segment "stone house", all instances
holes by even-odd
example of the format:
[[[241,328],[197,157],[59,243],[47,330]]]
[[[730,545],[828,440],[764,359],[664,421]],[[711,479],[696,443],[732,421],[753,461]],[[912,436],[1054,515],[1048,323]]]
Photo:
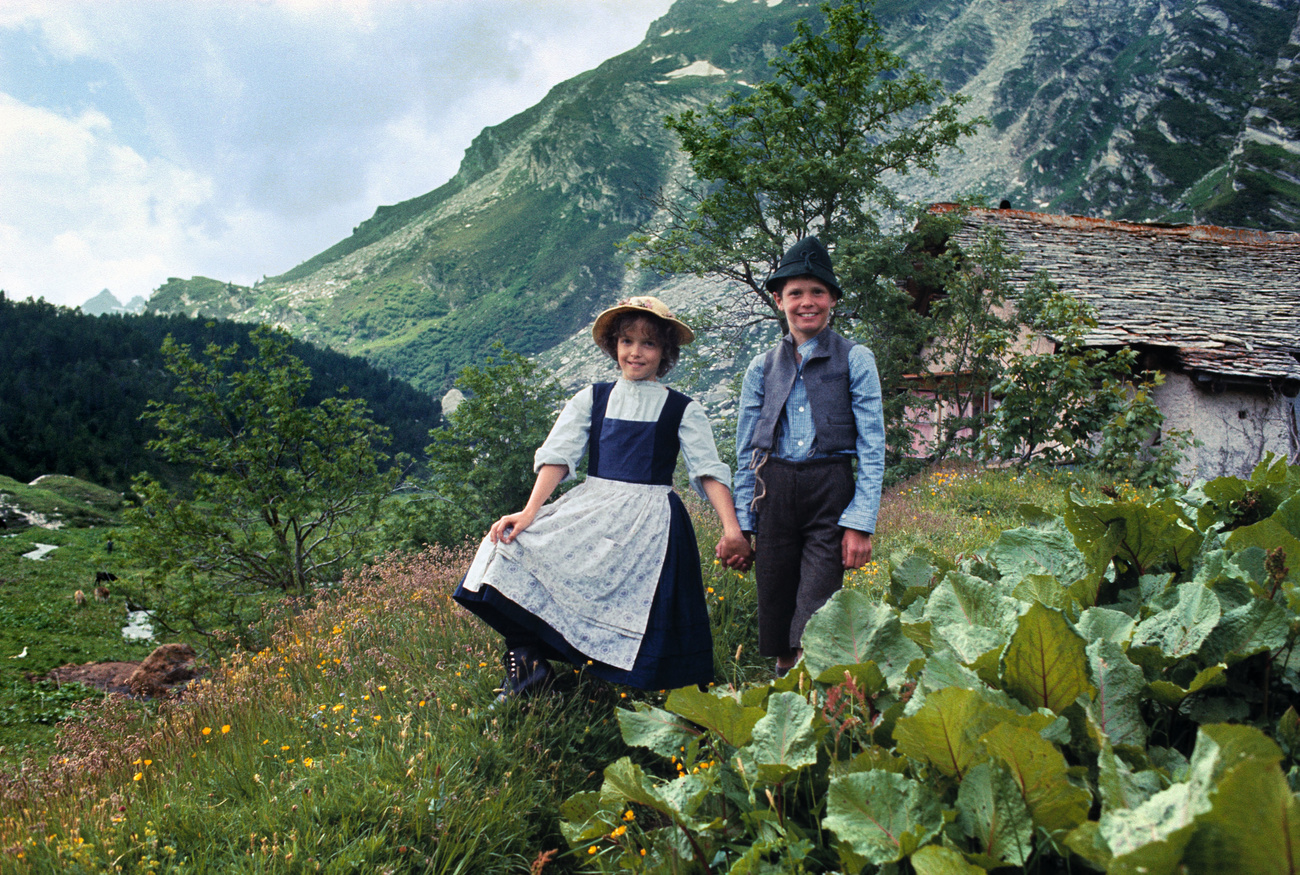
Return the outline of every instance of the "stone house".
[[[1136,349],[1142,369],[1162,371],[1167,379],[1156,395],[1168,428],[1190,430],[1202,443],[1183,464],[1183,475],[1194,478],[1248,474],[1267,451],[1300,459],[1300,234],[1243,230],[1194,225],[1145,224],[1005,209],[971,211],[956,237],[959,242],[973,241],[982,226],[1002,229],[1007,248],[1021,259],[1021,274],[1012,282],[1019,287],[1041,269],[1062,289],[1093,305],[1100,321],[1085,343],[1092,347]],[[926,381],[952,377],[938,367],[918,377],[915,385],[923,391]]]

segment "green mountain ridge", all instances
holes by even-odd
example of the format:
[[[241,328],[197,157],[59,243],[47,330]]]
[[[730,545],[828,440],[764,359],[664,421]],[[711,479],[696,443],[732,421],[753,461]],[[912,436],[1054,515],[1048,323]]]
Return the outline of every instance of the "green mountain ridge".
[[[127,490],[134,476],[144,470],[168,483],[179,483],[185,475],[144,446],[157,435],[152,425],[139,420],[149,401],[172,402],[175,380],[166,370],[160,345],[168,334],[200,356],[209,344],[239,344],[241,356],[254,354],[249,325],[152,314],[92,316],[44,302],[14,302],[0,293],[0,474],[24,482],[50,474],[74,476],[118,490]],[[310,367],[314,378],[305,400],[311,405],[347,389],[347,397],[365,399],[374,420],[388,427],[393,442],[384,451],[422,457],[430,429],[440,424],[438,401],[361,360],[297,340],[292,351]]]
[[[538,355],[583,329],[595,312],[626,294],[655,289],[666,279],[629,270],[616,244],[656,219],[647,197],[685,182],[686,170],[675,140],[662,126],[663,115],[714,100],[767,75],[767,60],[790,39],[797,19],[820,15],[817,3],[757,0],[679,0],[637,47],[554,88],[539,104],[475,137],[456,176],[430,193],[376,210],[351,236],[285,273],[246,288],[203,278],[169,280],[149,301],[150,311],[279,323],[304,339],[357,355],[429,392],[441,392],[497,339],[516,351]],[[998,0],[880,0],[875,8],[890,45],[910,63],[970,97],[969,109],[994,123],[946,161],[938,176],[896,179],[896,187],[911,201],[944,201],[970,195],[1009,200],[1017,207],[1128,219],[1300,230],[1299,84],[1291,67],[1300,54],[1300,0],[1210,0],[1198,4],[1135,0],[1126,4],[1008,3]]]

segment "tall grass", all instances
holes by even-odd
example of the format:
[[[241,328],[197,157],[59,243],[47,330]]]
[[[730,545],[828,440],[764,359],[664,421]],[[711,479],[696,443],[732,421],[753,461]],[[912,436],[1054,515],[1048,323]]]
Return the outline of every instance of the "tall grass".
[[[177,700],[146,704],[115,698],[88,710],[85,721],[65,723],[49,763],[28,762],[0,779],[0,866],[11,872],[396,872],[481,873],[582,871],[583,855],[570,853],[558,831],[560,803],[577,791],[599,787],[603,766],[629,752],[619,736],[615,710],[634,700],[660,697],[601,683],[567,667],[556,694],[488,709],[502,673],[498,637],[449,598],[468,563],[469,551],[438,548],[415,555],[392,555],[311,603],[286,604],[267,649],[233,654]],[[886,494],[876,538],[877,562],[851,576],[849,585],[868,587],[887,577],[888,557],[919,546],[951,556],[989,541],[990,532],[1020,523],[1014,509],[1023,502],[1059,508],[1061,483],[1042,476],[950,468],[921,475]],[[771,676],[771,666],[755,652],[753,575],[736,573],[712,561],[718,529],[700,503],[688,497],[698,530],[713,630],[718,684],[738,684]]]

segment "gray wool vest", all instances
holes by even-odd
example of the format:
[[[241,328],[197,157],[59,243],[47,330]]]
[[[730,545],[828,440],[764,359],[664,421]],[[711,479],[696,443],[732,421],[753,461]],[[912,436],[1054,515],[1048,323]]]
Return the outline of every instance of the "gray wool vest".
[[[857,430],[852,408],[848,355],[855,343],[828,329],[821,334],[818,345],[808,356],[803,365],[803,380],[809,399],[816,436],[815,451],[826,454],[856,449]],[[773,451],[777,448],[777,429],[781,414],[798,372],[795,356],[796,346],[792,336],[786,335],[764,358],[763,401],[751,444],[758,449]]]

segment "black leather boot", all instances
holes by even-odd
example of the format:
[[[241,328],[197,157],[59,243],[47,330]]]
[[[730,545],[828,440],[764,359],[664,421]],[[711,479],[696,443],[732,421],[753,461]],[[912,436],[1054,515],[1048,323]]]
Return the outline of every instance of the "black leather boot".
[[[506,674],[497,701],[501,702],[513,696],[528,696],[539,692],[547,686],[554,676],[550,663],[533,647],[527,645],[508,649],[505,653],[503,659]]]

